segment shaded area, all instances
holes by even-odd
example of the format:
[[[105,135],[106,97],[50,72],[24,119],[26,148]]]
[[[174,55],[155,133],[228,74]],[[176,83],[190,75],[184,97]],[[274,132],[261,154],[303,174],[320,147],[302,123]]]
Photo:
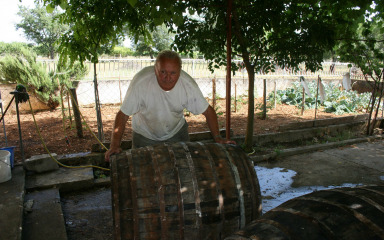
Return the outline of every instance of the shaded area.
[[[106,240],[113,239],[112,231],[113,232],[112,208],[111,201],[111,192],[110,188],[96,188],[85,191],[73,192],[61,195],[61,200],[67,233],[68,240]]]

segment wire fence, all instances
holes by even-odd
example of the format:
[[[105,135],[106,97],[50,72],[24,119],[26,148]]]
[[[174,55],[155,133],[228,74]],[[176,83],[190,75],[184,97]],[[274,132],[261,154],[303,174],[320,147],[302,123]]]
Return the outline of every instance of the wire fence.
[[[97,65],[97,80],[103,129],[108,138],[112,129],[115,115],[118,111],[125,94],[134,75],[143,68],[154,64],[154,59],[101,59]],[[1,101],[1,114],[5,119],[1,121],[0,140],[0,148],[8,146],[15,146],[19,148],[21,140],[25,149],[41,148],[40,136],[32,126],[33,120],[29,105],[25,103],[20,104],[20,114],[17,115],[15,103],[12,99],[11,92],[15,90],[15,84],[0,85]],[[324,62],[322,71],[312,72],[306,72],[304,66],[300,66],[300,71],[294,72],[289,69],[277,68],[275,72],[266,74],[262,73],[256,73],[255,88],[255,97],[262,97],[263,85],[263,79],[267,79],[267,93],[277,89],[286,89],[302,75],[310,81],[316,79],[320,75],[324,81],[340,83],[344,74],[350,73],[352,78],[357,79],[362,78],[358,71],[351,71],[347,63],[338,63]],[[64,90],[63,104],[54,110],[48,109],[30,94],[33,107],[36,113],[37,121],[43,136],[49,144],[54,145],[59,141],[69,141],[67,132],[74,127],[73,107],[68,93]],[[208,71],[208,61],[197,59],[183,59],[183,70],[190,74],[197,82],[205,97],[211,101],[215,98],[225,98],[226,90],[225,67],[217,69],[213,72]],[[94,80],[93,63],[86,63],[90,71],[84,79],[75,83],[76,87],[76,94],[80,110],[87,124],[93,131],[97,132],[98,126],[95,107]],[[231,89],[232,97],[241,96],[247,98],[248,94],[248,77],[245,69],[241,68],[232,75]],[[57,62],[48,60],[39,61],[46,67],[47,71],[56,71]],[[58,132],[57,136],[52,136],[49,132]],[[242,61],[235,61],[237,65],[242,66]],[[85,146],[84,150],[90,150],[90,146]],[[5,115],[3,115],[7,107],[10,107]],[[75,138],[69,140],[77,144]],[[88,126],[84,125],[84,129]]]
[[[154,65],[155,59],[100,59],[96,67],[98,80],[114,80],[118,79],[122,80],[127,79],[132,79],[133,76],[144,67]],[[351,69],[348,67],[348,63],[334,62],[324,62],[322,65],[323,70],[315,71],[317,72],[306,71],[304,64],[301,64],[298,71],[294,71],[289,68],[281,68],[276,66],[275,71],[265,74],[261,72],[256,73],[257,77],[262,78],[266,77],[269,78],[274,77],[278,78],[285,77],[294,77],[305,76],[309,78],[317,78],[318,74],[324,77],[336,77],[341,76],[347,72],[351,73],[353,78],[361,78],[363,77],[359,71],[353,67]],[[214,77],[221,78],[226,77],[226,71],[225,67],[215,68],[213,73],[208,69],[209,61],[201,59],[182,59],[182,69],[195,78]],[[57,66],[57,60],[38,60],[44,65],[48,71],[55,71]],[[234,73],[234,76],[247,77],[247,73],[241,60],[232,60],[239,66],[239,70]],[[94,80],[94,67],[92,62],[85,62],[90,72],[83,80]]]

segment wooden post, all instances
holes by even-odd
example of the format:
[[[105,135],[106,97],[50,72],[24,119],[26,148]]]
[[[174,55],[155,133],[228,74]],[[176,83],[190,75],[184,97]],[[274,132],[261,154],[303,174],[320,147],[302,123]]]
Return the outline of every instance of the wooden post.
[[[215,108],[216,106],[216,80],[214,77],[212,80],[212,105],[213,109],[217,109]]]
[[[264,79],[263,84],[264,85],[263,88],[264,86],[263,91],[263,109],[262,120],[265,120],[266,118],[266,79]]]
[[[119,76],[119,91],[120,101],[120,105],[122,105],[122,97],[121,88],[121,84],[120,73]]]
[[[318,75],[317,88],[316,94],[315,109],[315,117],[313,122],[313,126],[314,128],[316,124],[317,112],[317,105],[319,90],[319,85],[321,84],[321,80],[320,75]]]
[[[60,81],[58,77],[57,78],[58,87],[60,87],[60,92],[61,106],[62,118],[63,130],[64,132],[66,128],[65,125],[65,116],[64,107],[63,92],[63,86],[64,85],[60,84]]]
[[[303,91],[302,104],[301,115],[303,115],[305,106],[305,89],[303,86]]]
[[[234,112],[237,112],[237,85],[235,82],[235,90],[234,88],[235,92],[234,95],[235,93],[234,98]]]
[[[276,109],[277,103],[276,105],[276,100],[277,88],[277,84],[275,79],[274,84],[274,109]]]
[[[228,0],[227,11],[227,40],[226,44],[227,56],[226,77],[226,139],[229,140],[230,138],[230,132],[231,116],[230,118],[231,112],[231,59],[232,51],[231,47],[232,31],[232,4],[233,0]]]
[[[69,116],[70,126],[72,129],[72,119],[71,110],[70,103],[70,99],[69,94],[67,89],[67,97],[68,111]]]
[[[80,111],[78,105],[76,90],[75,88],[72,88],[70,89],[72,98],[72,103],[74,115],[76,126],[77,131],[77,135],[79,138],[83,138],[82,124],[81,120]]]

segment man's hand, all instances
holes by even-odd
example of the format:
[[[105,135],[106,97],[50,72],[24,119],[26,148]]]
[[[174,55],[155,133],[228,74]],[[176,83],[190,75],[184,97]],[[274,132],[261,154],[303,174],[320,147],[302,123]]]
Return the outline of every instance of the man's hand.
[[[110,156],[114,154],[121,153],[122,151],[123,150],[119,147],[117,148],[110,148],[105,154],[105,160],[106,162],[110,162]]]
[[[110,161],[110,157],[113,153],[114,154],[122,152],[122,150],[120,147],[120,145],[125,128],[125,126],[129,118],[129,116],[124,114],[121,110],[116,114],[116,115],[113,129],[111,139],[110,148],[105,154],[105,161],[108,162]]]
[[[232,140],[228,140],[224,138],[223,139],[219,133],[219,129],[218,124],[217,115],[214,109],[210,106],[208,106],[207,110],[202,114],[206,117],[206,121],[210,130],[212,135],[214,135],[214,140],[216,143],[227,144],[235,144],[236,146],[236,142]]]

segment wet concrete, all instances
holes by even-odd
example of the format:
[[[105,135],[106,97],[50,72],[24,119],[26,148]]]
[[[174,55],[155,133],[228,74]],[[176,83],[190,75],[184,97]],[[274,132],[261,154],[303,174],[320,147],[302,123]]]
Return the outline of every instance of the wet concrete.
[[[384,142],[380,140],[378,141],[356,144],[351,146],[291,156],[272,161],[259,162],[255,167],[259,180],[263,201],[263,213],[292,198],[300,196],[311,192],[330,188],[345,187],[352,187],[364,185],[384,185]]]
[[[60,195],[58,189],[54,188],[44,190],[36,191],[26,194],[24,206],[24,219],[23,238],[24,240],[45,239],[66,240],[67,238],[66,229],[64,225],[64,220],[60,200]]]
[[[113,233],[112,207],[111,198],[111,192],[110,188],[95,188],[85,191],[68,193],[61,196],[61,200],[68,240],[106,240],[113,239],[112,233]]]
[[[317,191],[334,188],[345,187],[355,187],[363,184],[358,184],[344,183],[340,185],[335,184],[326,186],[319,186],[315,185],[307,186],[293,187],[292,184],[294,182],[293,179],[297,173],[294,171],[285,168],[281,168],[277,167],[275,168],[255,167],[256,172],[258,173],[258,177],[262,196],[262,212],[263,214],[285,202],[289,200],[312,192]]]

